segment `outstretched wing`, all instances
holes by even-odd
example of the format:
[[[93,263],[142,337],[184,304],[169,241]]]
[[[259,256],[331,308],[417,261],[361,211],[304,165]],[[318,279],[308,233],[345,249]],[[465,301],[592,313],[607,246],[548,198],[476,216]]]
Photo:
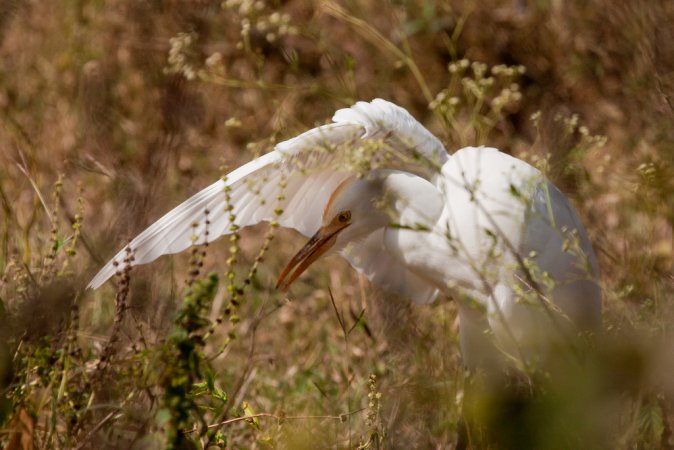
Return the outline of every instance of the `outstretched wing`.
[[[149,263],[162,255],[180,252],[193,245],[209,242],[238,228],[276,219],[281,226],[295,229],[309,237],[319,228],[324,207],[336,187],[350,176],[383,166],[404,167],[429,179],[448,158],[443,145],[404,109],[382,99],[376,99],[369,103],[360,102],[351,107],[337,111],[333,117],[333,123],[315,128],[287,141],[277,144],[273,151],[242,166],[196,194],[166,214],[129,243],[99,271],[89,284],[89,288],[97,288],[123,267],[126,254],[133,256],[127,264],[134,265]]]

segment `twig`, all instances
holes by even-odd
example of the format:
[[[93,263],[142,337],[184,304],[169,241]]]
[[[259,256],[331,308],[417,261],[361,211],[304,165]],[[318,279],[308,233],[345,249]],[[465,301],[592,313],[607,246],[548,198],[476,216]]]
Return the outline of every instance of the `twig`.
[[[286,416],[282,414],[264,413],[260,413],[229,419],[213,424],[208,425],[207,428],[210,429],[217,428],[226,425],[242,421],[247,421],[259,418],[273,418],[281,422],[288,420],[297,420],[320,419],[338,420],[341,422],[345,422],[347,417],[362,412],[368,408],[361,408],[361,409],[338,415],[320,415],[298,416]],[[186,434],[193,433],[199,430],[196,427],[185,431]]]
[[[95,427],[91,429],[74,450],[81,450],[88,441],[93,435],[95,433],[107,422],[119,411],[115,410],[106,415]]]
[[[333,307],[343,333],[343,337],[345,352],[344,367],[346,382],[346,387],[345,394],[347,394],[347,407],[349,411],[351,409],[350,398],[348,395],[350,391],[349,390],[352,378],[350,376],[351,372],[349,362],[350,348],[349,335],[350,331],[347,331],[344,317],[339,312],[334,297],[330,288],[328,286],[328,291],[330,298]],[[348,419],[349,435],[349,447],[352,448],[353,446],[351,428],[351,421]]]
[[[133,258],[133,250],[127,245],[123,264],[123,268],[120,274],[120,280],[116,296],[116,306],[112,331],[108,339],[101,352],[101,355],[96,366],[94,377],[95,379],[101,376],[106,367],[113,355],[115,345],[118,339],[122,324],[124,314],[127,308],[127,298],[129,291],[129,286],[130,278],[129,273],[131,269]]]
[[[35,181],[31,176],[28,170],[24,154],[19,149],[19,154],[21,158],[21,163],[16,163],[17,167],[28,180],[33,188],[49,219],[50,223],[53,223],[53,218],[50,211],[40,190]]]
[[[360,313],[356,315],[354,310],[350,307],[350,311],[353,321],[354,319],[354,323],[348,331],[347,333],[349,334],[360,324],[362,319],[363,319],[365,313],[365,309],[363,308]],[[367,326],[363,320],[363,322],[364,328],[366,329],[366,333],[370,337],[372,337],[368,329],[367,331]]]
[[[97,265],[101,265],[106,261],[103,261],[98,253],[94,251],[94,250],[88,239],[85,235],[84,231],[80,230],[79,232],[80,234],[79,239],[83,246]],[[75,224],[76,220],[74,216],[69,209],[64,197],[59,198],[60,207],[61,209],[71,225]]]
[[[379,44],[405,64],[408,68],[417,82],[424,98],[429,103],[433,100],[433,96],[427,84],[421,71],[412,58],[407,54],[401,50],[393,43],[367,22],[359,18],[352,16],[339,5],[332,2],[327,2],[324,8],[327,14],[353,26],[356,31],[375,45]]]
[[[331,302],[332,305],[343,333],[343,334],[346,339],[347,333],[346,326],[344,320],[342,316],[339,312],[335,302],[334,297],[330,288],[328,286],[328,291]]]
[[[253,369],[257,327],[255,323],[251,330],[251,334],[249,348],[246,365],[241,376],[237,380],[236,385],[228,397],[227,401],[223,409],[219,415],[218,420],[222,420],[229,412],[234,407],[236,399],[237,399],[249,375]]]

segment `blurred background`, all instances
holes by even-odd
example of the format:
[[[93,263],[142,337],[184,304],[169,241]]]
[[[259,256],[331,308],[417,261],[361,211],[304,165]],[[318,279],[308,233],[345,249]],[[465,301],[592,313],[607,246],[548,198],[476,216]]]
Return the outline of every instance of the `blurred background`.
[[[546,403],[533,408],[525,422],[534,432],[521,448],[674,448],[673,251],[674,203],[674,2],[663,0],[526,0],[368,1],[159,0],[1,0],[0,5],[0,411],[0,443],[8,448],[244,448],[450,448],[457,443],[464,389],[454,304],[446,299],[421,308],[377,292],[337,257],[319,263],[286,296],[273,289],[278,272],[303,242],[295,233],[258,227],[241,231],[238,242],[225,238],[196,253],[165,257],[93,292],[83,290],[90,278],[122,245],[173,206],[237,166],[272,149],[274,144],[329,120],[336,109],[380,96],[404,107],[441,139],[450,153],[463,146],[487,144],[536,164],[570,197],[582,217],[599,258],[602,274],[605,335],[590,374],[570,374]],[[219,284],[203,275],[212,271],[220,276]]]

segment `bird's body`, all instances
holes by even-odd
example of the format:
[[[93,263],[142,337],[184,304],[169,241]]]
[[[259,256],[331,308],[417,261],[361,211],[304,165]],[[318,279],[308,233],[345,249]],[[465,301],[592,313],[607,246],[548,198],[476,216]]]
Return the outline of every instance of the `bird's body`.
[[[494,363],[493,343],[505,354],[527,359],[539,353],[538,348],[583,330],[597,328],[600,321],[600,293],[596,260],[583,226],[566,198],[535,167],[492,148],[464,148],[449,156],[440,142],[403,109],[380,99],[337,111],[332,122],[277,145],[275,150],[235,170],[168,213],[127,245],[135,265],[149,262],[164,254],[179,252],[192,245],[207,242],[240,227],[273,220],[312,238],[282,272],[278,285],[285,289],[313,262],[327,252],[338,252],[382,290],[410,297],[418,303],[429,303],[441,293],[459,301],[462,351],[469,367]],[[89,286],[97,288],[122,267],[126,247],[94,277]]]

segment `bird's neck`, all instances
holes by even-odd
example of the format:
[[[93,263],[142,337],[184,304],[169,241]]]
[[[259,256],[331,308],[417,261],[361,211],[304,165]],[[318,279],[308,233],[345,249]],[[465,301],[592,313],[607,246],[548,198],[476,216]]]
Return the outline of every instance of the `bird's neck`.
[[[406,173],[390,171],[383,184],[384,195],[388,197],[387,205],[391,212],[391,222],[385,231],[385,244],[388,251],[413,273],[441,291],[451,295],[459,288],[474,290],[481,290],[470,260],[466,258],[466,252],[459,247],[451,246],[456,241],[450,237],[449,222],[446,217],[447,197],[437,186],[420,177]]]

